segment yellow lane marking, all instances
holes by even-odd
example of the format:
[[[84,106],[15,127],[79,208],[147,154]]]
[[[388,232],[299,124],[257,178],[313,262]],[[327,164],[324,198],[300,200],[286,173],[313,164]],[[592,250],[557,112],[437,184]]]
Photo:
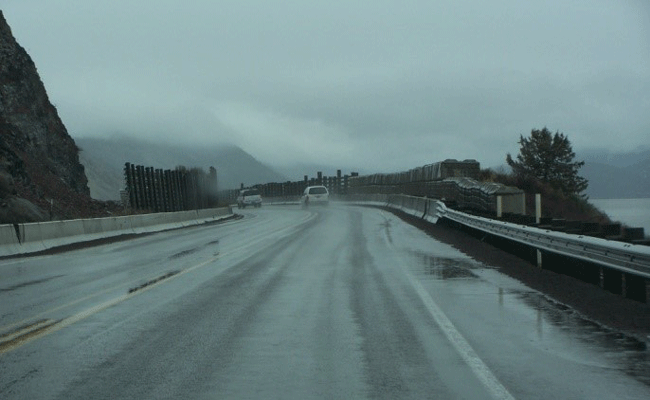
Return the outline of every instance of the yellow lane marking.
[[[46,320],[35,324],[31,325],[29,329],[25,329],[10,335],[0,341],[0,354],[10,350],[16,348],[38,336],[57,323],[53,320]]]
[[[14,331],[6,333],[0,336],[0,343],[12,341],[13,340],[28,333],[42,328],[49,325],[53,324],[55,321],[51,319],[47,319],[43,320],[37,321],[31,324],[22,326]]]
[[[32,316],[10,324],[0,327],[0,332],[6,332],[18,326],[24,325],[30,322],[38,319],[46,315],[75,305],[79,303],[99,296],[109,292],[117,290],[123,287],[132,285],[145,279],[144,277],[138,277],[138,278],[104,289],[89,295],[70,302],[44,311]],[[253,246],[262,241],[264,239],[257,239],[260,238],[268,237],[268,234],[262,233],[248,240],[258,240],[253,243],[250,242],[246,245],[235,249],[225,254],[229,254],[238,251],[244,248]],[[304,218],[300,222],[301,224],[312,218]],[[291,228],[291,226],[283,229]],[[209,263],[212,260],[208,260]],[[188,269],[192,270],[193,268]]]
[[[255,246],[269,237],[265,237],[236,248],[222,254],[219,254],[193,266],[187,268],[176,274],[136,291],[122,295],[85,310],[72,316],[57,322],[50,320],[36,323],[7,337],[0,337],[0,354],[14,350],[32,341],[65,328],[90,316],[149,290],[155,287],[187,273],[210,264],[223,256],[238,252],[244,249]],[[290,225],[280,230],[274,232],[273,238],[277,240],[289,235],[292,232],[285,233],[314,218],[316,214],[312,214],[307,217],[302,219],[298,225]],[[97,295],[92,295],[85,298],[77,300],[67,305],[58,307],[52,310],[59,309]],[[222,274],[234,267],[234,265],[221,271],[217,276]],[[23,321],[31,320],[47,312],[43,312],[36,316]],[[21,323],[11,324],[14,326]],[[127,284],[123,284],[119,286],[124,286]]]

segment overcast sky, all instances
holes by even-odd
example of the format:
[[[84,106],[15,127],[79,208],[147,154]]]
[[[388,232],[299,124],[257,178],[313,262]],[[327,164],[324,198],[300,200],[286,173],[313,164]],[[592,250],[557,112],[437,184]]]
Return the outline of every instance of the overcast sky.
[[[529,136],[531,129],[546,127],[567,134],[576,151],[595,147],[626,151],[650,146],[650,4],[645,0],[444,0],[398,1],[376,0],[277,1],[65,0],[0,0],[0,6],[17,40],[33,58],[50,97],[72,137],[102,136],[118,131],[141,137],[211,144],[225,142],[234,143],[269,165],[311,162],[372,172],[402,170],[450,158],[479,160],[484,167],[503,165],[506,152],[517,154],[519,135]]]

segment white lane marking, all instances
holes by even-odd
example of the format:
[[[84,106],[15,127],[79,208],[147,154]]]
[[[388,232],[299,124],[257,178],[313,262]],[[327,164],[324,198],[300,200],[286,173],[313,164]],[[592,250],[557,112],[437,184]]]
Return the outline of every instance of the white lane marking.
[[[21,332],[22,338],[18,337],[13,337],[9,340],[6,339],[0,342],[0,354],[6,353],[22,346],[32,341],[60,330],[84,319],[94,314],[147,291],[157,286],[190,272],[205,266],[228,254],[236,253],[248,248],[257,246],[260,243],[270,238],[267,236],[245,245],[240,246],[222,254],[219,254],[193,266],[187,268],[174,275],[138,290],[130,293],[124,294],[75,314],[56,323],[51,324],[39,331],[38,327],[29,330],[35,333],[25,332]],[[312,219],[315,218],[316,214],[310,214],[293,225],[288,225],[281,229],[276,231],[272,238],[276,241],[288,236],[298,227]],[[233,265],[219,272],[216,276],[218,276],[233,268]],[[258,246],[258,250],[265,248]],[[16,343],[9,343],[13,341]]]
[[[386,246],[390,248],[395,257],[399,259],[399,263],[412,286],[424,304],[429,313],[462,358],[474,373],[481,383],[486,387],[494,399],[513,400],[515,399],[497,378],[445,314],[435,302],[431,296],[418,280],[409,272],[397,250],[393,246],[388,239],[384,230],[383,236]]]

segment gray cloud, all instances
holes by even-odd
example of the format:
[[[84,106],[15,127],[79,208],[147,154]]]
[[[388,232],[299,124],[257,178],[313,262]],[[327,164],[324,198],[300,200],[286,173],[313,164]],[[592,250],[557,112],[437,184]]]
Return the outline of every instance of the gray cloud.
[[[73,137],[99,135],[117,131],[144,136],[209,143],[228,141],[239,145],[264,162],[280,166],[309,161],[373,171],[407,168],[448,158],[475,158],[487,167],[503,163],[506,152],[516,152],[519,135],[544,126],[566,133],[576,149],[594,147],[628,150],[648,145],[650,97],[650,12],[644,1],[593,0],[524,2],[508,0],[497,3],[474,0],[446,1],[306,1],[284,2],[250,1],[116,1],[112,2],[9,0],[2,9],[18,40],[33,57],[51,97]]]

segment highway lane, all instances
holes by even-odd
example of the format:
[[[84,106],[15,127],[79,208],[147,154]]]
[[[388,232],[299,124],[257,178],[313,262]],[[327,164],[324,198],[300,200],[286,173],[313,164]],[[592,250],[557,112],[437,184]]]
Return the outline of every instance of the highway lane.
[[[334,205],[325,209],[301,210],[297,207],[272,207],[243,211],[241,220],[150,235],[131,240],[56,255],[0,261],[0,343],[0,399],[25,398],[555,398],[643,398],[648,396],[648,353],[645,343],[625,338],[588,323],[561,305],[426,235],[392,215],[379,210]]]

